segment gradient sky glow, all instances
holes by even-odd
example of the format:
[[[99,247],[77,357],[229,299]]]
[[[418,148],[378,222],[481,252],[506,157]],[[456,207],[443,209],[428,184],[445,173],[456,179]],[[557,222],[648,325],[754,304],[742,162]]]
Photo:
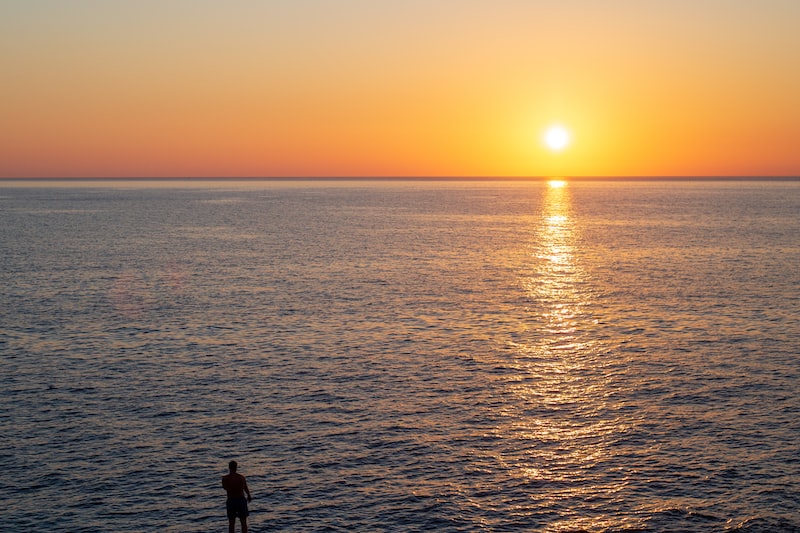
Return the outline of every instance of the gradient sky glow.
[[[0,0],[0,177],[451,176],[708,175],[800,175],[800,3],[796,0],[545,1],[525,0],[294,0],[288,1],[204,0]],[[546,129],[557,122],[570,130],[570,145],[561,152],[549,151],[542,141]]]

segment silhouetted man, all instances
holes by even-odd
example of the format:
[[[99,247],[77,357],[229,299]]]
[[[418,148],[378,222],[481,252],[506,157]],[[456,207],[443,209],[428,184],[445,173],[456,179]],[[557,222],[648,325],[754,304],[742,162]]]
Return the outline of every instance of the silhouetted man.
[[[249,512],[247,504],[252,498],[245,477],[237,472],[238,465],[236,461],[230,461],[229,466],[230,473],[222,477],[222,485],[227,493],[226,507],[229,524],[229,533],[234,533],[236,519],[237,515],[240,519],[242,527],[242,533],[248,533],[247,519]]]

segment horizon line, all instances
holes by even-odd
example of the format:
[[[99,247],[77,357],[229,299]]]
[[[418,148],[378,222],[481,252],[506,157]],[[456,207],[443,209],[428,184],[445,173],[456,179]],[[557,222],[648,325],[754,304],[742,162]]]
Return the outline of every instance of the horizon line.
[[[560,175],[546,176],[412,176],[389,175],[389,176],[223,176],[148,176],[68,177],[64,176],[54,177],[37,176],[29,177],[0,177],[0,181],[164,181],[334,181],[544,181],[556,179],[582,181],[644,181],[648,180],[669,181],[800,181],[800,175],[633,175],[611,176],[566,176]]]

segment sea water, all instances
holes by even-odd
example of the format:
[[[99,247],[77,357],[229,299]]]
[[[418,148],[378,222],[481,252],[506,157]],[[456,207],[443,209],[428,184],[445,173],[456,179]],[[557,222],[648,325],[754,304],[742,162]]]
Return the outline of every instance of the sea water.
[[[250,531],[799,531],[800,518],[800,182],[712,181],[563,181],[512,182],[171,182],[5,183],[0,196],[0,530],[65,532],[224,531],[227,526],[220,478],[235,458],[252,489]]]

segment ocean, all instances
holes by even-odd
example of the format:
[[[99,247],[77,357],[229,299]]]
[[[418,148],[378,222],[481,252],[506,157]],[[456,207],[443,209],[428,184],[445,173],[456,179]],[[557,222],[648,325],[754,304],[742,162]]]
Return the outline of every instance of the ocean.
[[[253,491],[249,531],[322,532],[800,531],[800,181],[535,180],[531,181],[166,181],[0,182],[0,530],[66,532],[207,532],[227,529],[221,477],[235,458]]]

